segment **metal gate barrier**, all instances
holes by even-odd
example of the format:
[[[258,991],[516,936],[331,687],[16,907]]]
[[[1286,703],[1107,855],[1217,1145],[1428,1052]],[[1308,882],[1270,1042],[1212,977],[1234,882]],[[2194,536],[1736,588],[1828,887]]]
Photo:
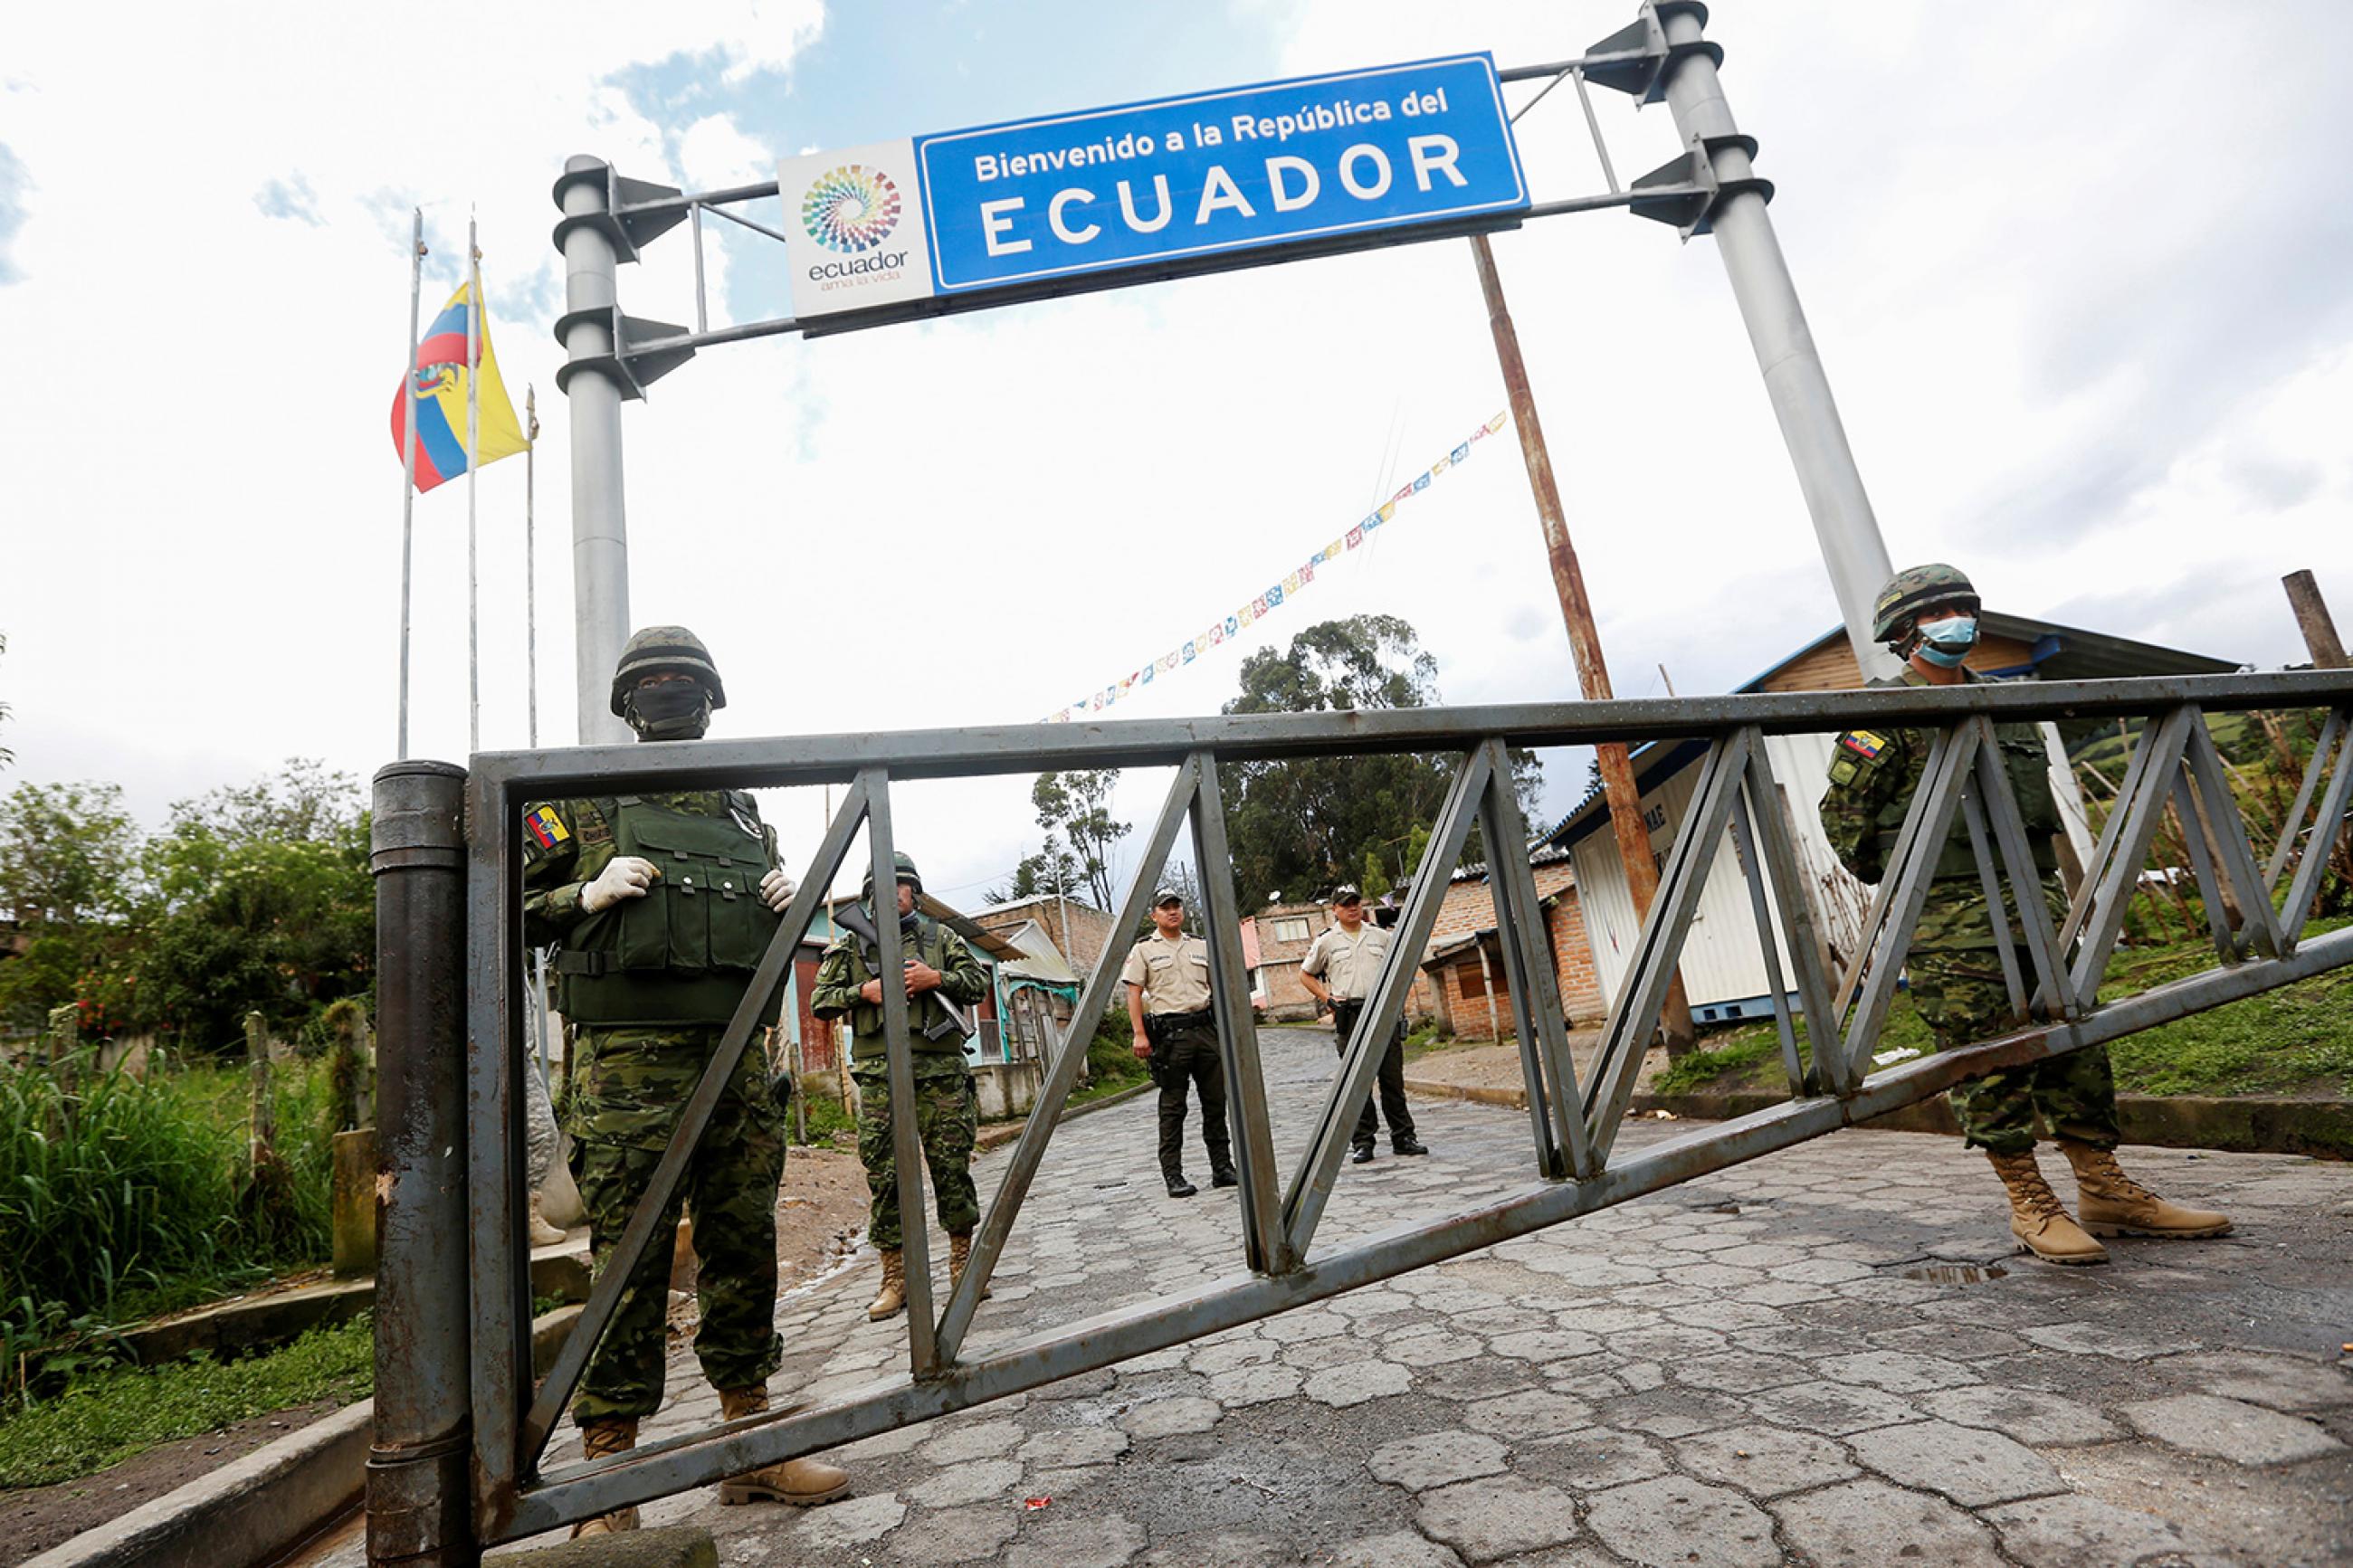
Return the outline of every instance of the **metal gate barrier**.
[[[474,1564],[482,1548],[936,1416],[1210,1334],[1574,1218],[1932,1097],[1968,1077],[2058,1056],[2353,963],[2353,927],[2304,939],[2333,847],[2353,805],[2353,673],[2346,670],[966,729],[478,754],[472,767],[397,763],[375,778],[373,867],[378,878],[381,1258],[377,1302],[376,1437],[367,1488],[371,1563]],[[877,887],[892,883],[892,785],[916,780],[1081,768],[1176,767],[1113,931],[1134,932],[1179,833],[1188,830],[1207,915],[1212,987],[1240,1187],[1240,1271],[1214,1284],[1046,1331],[977,1360],[959,1352],[1122,972],[1118,940],[1097,961],[953,1290],[934,1300],[923,1224],[907,1226],[908,1371],[839,1398],[749,1417],[590,1464],[545,1462],[562,1411],[727,1081],[862,825]],[[520,1079],[525,1067],[521,814],[525,801],[600,794],[828,784],[849,787],[632,1219],[546,1378],[532,1380]],[[1277,1164],[1250,1012],[1219,769],[1235,762],[1404,752],[1459,759],[1382,973],[1296,1167]],[[1489,847],[1497,927],[1527,1095],[1529,1183],[1500,1202],[1318,1253],[1314,1243],[1348,1138],[1474,822]],[[1698,782],[1587,1083],[1575,1071],[1527,856],[1494,852],[1528,837],[1511,786],[1507,747],[1701,740]],[[1613,1158],[1614,1141],[1711,867],[1730,841],[1747,887],[1792,1094],[1788,1102]],[[1765,737],[1896,726],[1930,731],[1928,760],[1847,973],[1835,973],[1810,914],[1777,786],[1810,804],[1821,781],[1774,778]],[[2000,945],[2016,1031],[1965,1047],[1866,1072],[1939,857],[1959,821],[1998,924],[2007,880],[2022,926]],[[2087,718],[2142,721],[2126,774],[2067,918],[2054,927],[2034,889],[2040,879],[1992,725]],[[2177,808],[2217,953],[2213,969],[2121,998],[2097,994],[2166,808]],[[2290,820],[2260,862],[2203,715],[2252,709],[2326,710]],[[883,993],[901,1213],[923,1215],[904,992]],[[900,970],[898,926],[883,921],[877,972]],[[1810,1061],[1797,1047],[1790,995],[1810,1031]]]

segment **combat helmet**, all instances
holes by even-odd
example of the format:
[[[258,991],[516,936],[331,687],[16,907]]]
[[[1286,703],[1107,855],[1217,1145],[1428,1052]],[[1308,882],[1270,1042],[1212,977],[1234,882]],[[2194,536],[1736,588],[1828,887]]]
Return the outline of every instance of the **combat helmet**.
[[[1872,631],[1873,639],[1885,644],[1895,640],[1898,629],[1913,619],[1919,610],[1933,605],[1964,605],[1972,615],[1979,609],[1979,598],[1969,578],[1953,565],[1933,563],[1903,570],[1891,578],[1874,601]]]
[[[895,872],[894,880],[912,883],[919,896],[923,891],[923,882],[921,875],[911,857],[902,851],[895,851],[893,857]],[[870,900],[873,892],[873,878],[871,865],[861,883],[861,897]]]
[[[627,696],[649,674],[677,672],[691,675],[709,692],[712,710],[727,705],[723,683],[704,643],[690,630],[678,625],[644,627],[629,638],[617,666],[610,694],[610,712],[624,717]]]

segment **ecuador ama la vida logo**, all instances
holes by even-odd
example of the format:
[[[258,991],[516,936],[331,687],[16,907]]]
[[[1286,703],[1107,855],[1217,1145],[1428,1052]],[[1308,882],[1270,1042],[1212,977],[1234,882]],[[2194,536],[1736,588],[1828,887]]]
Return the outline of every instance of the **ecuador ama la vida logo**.
[[[807,186],[801,205],[801,220],[807,234],[823,248],[820,258],[807,269],[807,281],[820,290],[845,290],[899,279],[909,259],[904,242],[894,247],[888,243],[900,227],[904,209],[901,189],[886,172],[866,163],[845,163],[818,174]]]

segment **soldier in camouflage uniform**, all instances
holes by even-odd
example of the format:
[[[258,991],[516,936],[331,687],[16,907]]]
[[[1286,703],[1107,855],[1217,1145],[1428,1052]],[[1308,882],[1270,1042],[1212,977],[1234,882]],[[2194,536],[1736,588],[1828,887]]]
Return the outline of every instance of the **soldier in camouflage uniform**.
[[[577,1030],[564,1119],[600,1274],[649,1187],[658,1163],[795,890],[751,795],[705,790],[533,803],[526,807],[525,917],[529,940],[557,942],[555,1005]],[[633,1448],[639,1421],[661,1405],[671,1246],[682,1203],[691,1205],[702,1317],[695,1350],[728,1419],[766,1409],[766,1380],[779,1366],[776,1208],[784,1156],[783,1116],[771,1099],[762,1053],[744,1052],[584,1375],[572,1409],[590,1459]],[[725,693],[703,645],[683,627],[640,630],[626,647],[612,687],[612,708],[645,742],[700,739]],[[721,1486],[722,1503],[773,1500],[811,1505],[848,1491],[846,1472],[814,1459],[798,1459],[732,1479]],[[636,1529],[634,1507],[583,1523],[575,1536]],[[763,1021],[775,1022],[779,1000],[772,994]]]
[[[2092,1046],[2024,1068],[1995,1071],[1955,1087],[1947,1096],[1968,1144],[1984,1149],[2010,1195],[2012,1233],[2037,1256],[2059,1263],[2100,1263],[2107,1258],[2094,1234],[2186,1237],[2221,1235],[2231,1227],[2226,1215],[2168,1204],[2124,1174],[2114,1159],[2119,1123],[2105,1047]],[[1907,962],[1915,1003],[1942,1050],[1989,1038],[2017,1026],[1968,829],[1957,813],[1915,931]],[[1849,731],[1837,741],[1820,814],[1830,842],[1847,869],[1867,884],[1881,881],[1927,759],[1930,731]],[[1976,679],[1963,662],[1976,641],[1978,599],[1968,578],[1952,567],[1935,563],[1897,574],[1875,605],[1873,633],[1905,661],[1902,684],[1956,684]],[[2000,759],[2027,831],[2054,929],[2065,919],[2066,900],[2056,880],[2052,837],[2061,827],[2042,740],[2032,724],[1996,725]],[[2077,1173],[2083,1226],[2071,1219],[2042,1176],[2034,1158],[2037,1112]],[[2016,889],[2003,881],[2003,915],[2013,943],[2020,933]],[[2021,945],[2014,954],[2021,974],[2032,975],[2032,963]]]
[[[987,976],[961,936],[915,910],[922,880],[913,861],[902,853],[895,856],[895,916],[900,922],[917,1126],[942,1226],[950,1237],[951,1285],[962,1278],[980,1215],[970,1166],[977,1129],[977,1103],[964,1050],[968,1027],[945,1002],[970,1008],[988,991]],[[874,969],[875,947],[871,938],[851,931],[836,939],[824,952],[812,992],[811,1011],[819,1018],[849,1017],[853,1030],[852,1071],[860,1095],[859,1152],[870,1180],[870,1240],[881,1252],[884,1279],[867,1316],[880,1321],[904,1310],[905,1286],[881,985]],[[874,920],[875,893],[871,870],[862,889],[861,921]]]

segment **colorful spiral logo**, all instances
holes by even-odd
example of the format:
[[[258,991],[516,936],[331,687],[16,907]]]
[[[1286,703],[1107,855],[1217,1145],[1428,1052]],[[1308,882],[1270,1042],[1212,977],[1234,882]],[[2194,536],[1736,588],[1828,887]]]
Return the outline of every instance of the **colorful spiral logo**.
[[[897,185],[881,170],[853,163],[838,167],[818,177],[809,188],[803,202],[802,219],[808,234],[828,248],[849,255],[878,247],[895,228],[902,208]]]

